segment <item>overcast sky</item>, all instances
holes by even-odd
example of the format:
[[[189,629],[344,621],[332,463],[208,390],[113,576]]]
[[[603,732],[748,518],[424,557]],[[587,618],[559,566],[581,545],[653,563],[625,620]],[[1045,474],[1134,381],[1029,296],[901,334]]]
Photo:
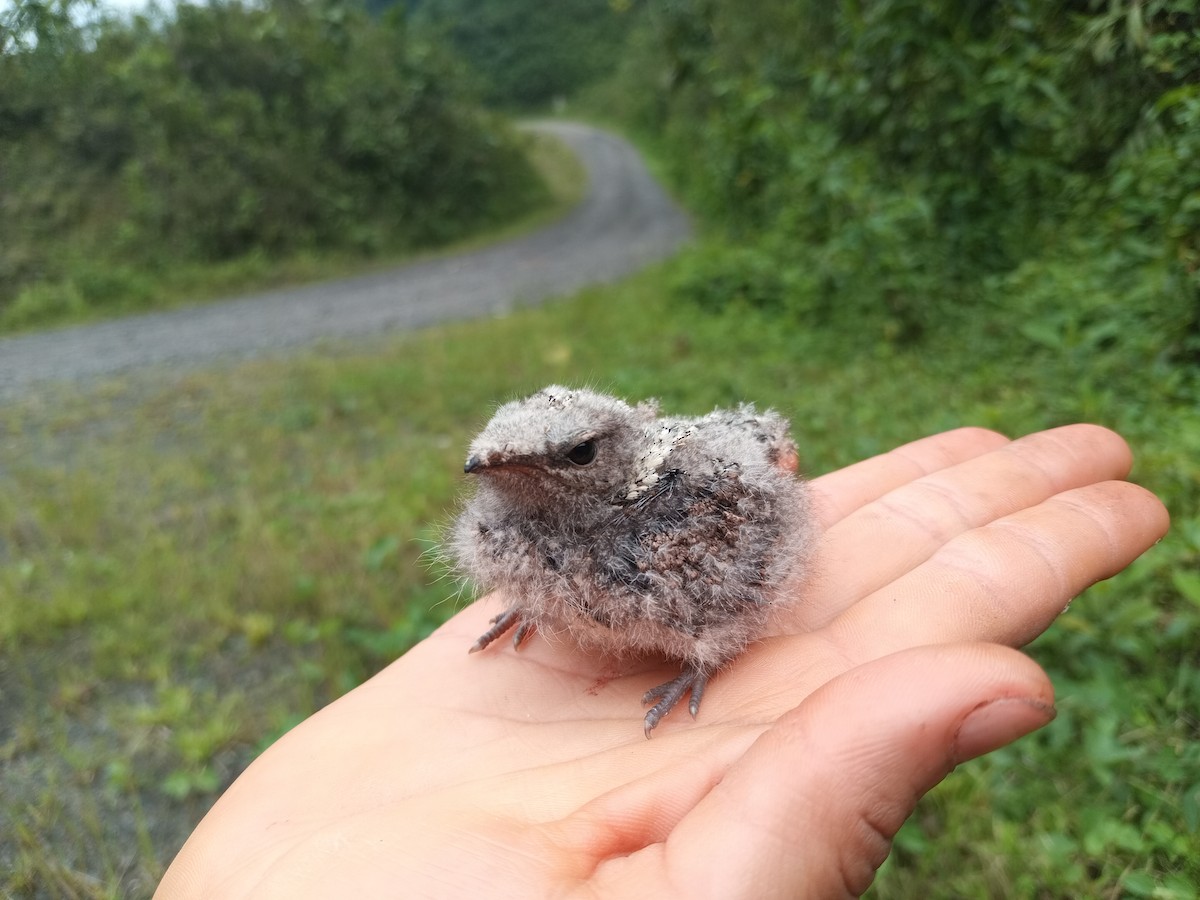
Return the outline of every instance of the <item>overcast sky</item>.
[[[145,8],[149,4],[149,0],[98,0],[98,5],[103,8],[124,11],[139,11]],[[176,4],[171,0],[158,0],[159,5],[165,8],[173,8]]]
[[[150,0],[96,0],[99,8],[123,12],[139,11],[148,6]],[[21,0],[0,0],[0,13],[12,7]],[[176,0],[157,0],[160,6],[170,9],[176,5]]]

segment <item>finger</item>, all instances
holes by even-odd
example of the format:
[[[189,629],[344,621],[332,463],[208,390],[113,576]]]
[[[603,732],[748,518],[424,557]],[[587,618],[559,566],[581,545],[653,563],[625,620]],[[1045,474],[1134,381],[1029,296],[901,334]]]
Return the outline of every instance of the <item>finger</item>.
[[[827,528],[866,504],[909,482],[993,450],[1007,443],[1009,439],[998,433],[980,428],[962,428],[921,439],[815,479],[812,484],[822,525]]]
[[[1112,431],[1094,425],[1073,425],[1029,435],[902,485],[844,518],[826,533],[819,560],[820,574],[798,612],[806,629],[819,628],[861,598],[884,587],[929,558],[955,536],[1041,502],[1058,493],[1095,482],[1123,478],[1131,467],[1131,454],[1125,441]]]
[[[1125,482],[1106,482],[1069,491],[952,539],[921,566],[849,608],[823,632],[852,660],[874,658],[907,647],[940,642],[980,640],[1020,646],[1042,632],[1074,597],[1091,585],[1119,572],[1164,535],[1170,522],[1162,503],[1144,488]]]
[[[666,842],[662,863],[672,883],[686,885],[680,894],[698,897],[858,896],[866,889],[890,848],[890,840],[921,797],[959,762],[999,747],[1047,723],[1053,716],[1053,689],[1035,663],[1015,651],[990,645],[956,645],[915,649],[870,663],[830,682],[770,728],[677,827]]]

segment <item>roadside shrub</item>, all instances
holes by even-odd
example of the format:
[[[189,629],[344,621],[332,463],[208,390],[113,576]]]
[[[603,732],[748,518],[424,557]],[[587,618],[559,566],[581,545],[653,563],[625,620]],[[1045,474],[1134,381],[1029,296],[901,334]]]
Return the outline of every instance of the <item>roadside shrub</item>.
[[[883,0],[847,5],[768,0],[751,10],[730,0],[658,0],[650,4],[623,76],[655,89],[639,94],[628,80],[621,112],[662,140],[674,176],[704,213],[738,243],[773,255],[789,292],[777,305],[822,322],[841,315],[911,341],[938,329],[957,330],[997,304],[1011,304],[1012,318],[1045,337],[1054,329],[1120,334],[1124,346],[1168,344],[1179,359],[1200,359],[1200,8],[1196,0],[1152,0],[1136,3],[1083,0],[1070,4],[933,2]],[[695,289],[700,305],[712,307],[714,286]]]
[[[21,4],[7,13],[0,36],[0,169],[0,308],[28,284],[74,280],[84,304],[104,304],[120,299],[108,287],[75,277],[71,261],[86,260],[93,271],[105,266],[150,268],[235,259],[257,253],[278,257],[309,248],[370,253],[442,242],[511,217],[542,199],[542,188],[524,158],[519,140],[499,120],[481,112],[460,66],[436,46],[409,33],[399,15],[375,23],[358,5],[340,0],[275,0],[260,5],[231,1],[178,6],[170,16],[150,11],[126,21],[109,18],[86,21],[76,0],[54,4]]]

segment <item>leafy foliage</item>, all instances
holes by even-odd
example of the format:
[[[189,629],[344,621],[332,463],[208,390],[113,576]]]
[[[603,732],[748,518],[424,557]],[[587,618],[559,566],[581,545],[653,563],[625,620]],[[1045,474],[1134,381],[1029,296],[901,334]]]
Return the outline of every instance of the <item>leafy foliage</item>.
[[[724,229],[770,253],[785,289],[775,304],[802,310],[819,322],[843,313],[884,336],[911,341],[931,328],[959,329],[984,307],[1011,303],[1014,284],[1054,283],[1059,292],[1036,309],[1023,305],[1028,328],[1044,333],[1081,314],[1104,326],[1116,341],[1153,335],[1157,349],[1195,359],[1200,338],[1200,5],[1193,0],[965,3],[889,0],[838,5],[772,0],[749,9],[730,0],[662,0],[648,4],[648,26],[624,72],[623,115],[664,139],[677,176],[689,193]],[[1102,272],[1107,306],[1087,296]],[[663,86],[654,96],[631,89],[633,84]]]
[[[170,19],[147,14],[126,22],[108,18],[79,25],[72,0],[49,3],[24,2],[9,13],[0,37],[0,169],[0,309],[10,322],[70,311],[148,290],[138,273],[188,261],[211,262],[260,253],[272,258],[308,248],[341,248],[362,253],[442,242],[511,217],[540,199],[541,188],[512,136],[495,120],[480,113],[460,67],[433,44],[410,34],[398,16],[376,24],[357,6],[336,0],[279,0],[259,6],[224,1],[204,6],[181,4]]]
[[[521,109],[536,108],[574,93],[612,71],[631,18],[625,4],[608,0],[556,0],[552,4],[530,0],[407,0],[414,24],[429,28],[443,37],[479,75],[486,99],[492,104]]]

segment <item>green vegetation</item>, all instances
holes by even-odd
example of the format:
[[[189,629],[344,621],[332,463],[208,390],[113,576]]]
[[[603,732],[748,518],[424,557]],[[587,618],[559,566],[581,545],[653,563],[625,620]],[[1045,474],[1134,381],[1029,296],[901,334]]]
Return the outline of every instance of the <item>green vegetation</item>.
[[[85,398],[44,393],[0,410],[0,825],[0,893],[143,897],[207,804],[273,736],[393,659],[464,601],[421,557],[453,510],[463,446],[497,401],[554,381],[584,383],[694,411],[750,398],[792,415],[806,468],[815,475],[937,430],[971,423],[1016,434],[1081,419],[1116,427],[1135,447],[1135,479],[1163,497],[1173,513],[1172,533],[1126,573],[1087,592],[1029,651],[1054,677],[1059,719],[1019,744],[962,767],[919,806],[872,889],[874,897],[1194,897],[1200,894],[1200,94],[1200,5],[1194,0],[1054,4],[887,0],[842,4],[661,0],[640,5],[620,77],[595,96],[637,128],[706,221],[711,240],[665,267],[538,311],[158,382],[111,382]],[[177,45],[165,23],[108,24],[69,53],[54,42],[77,33],[46,12],[33,59],[49,72],[26,121],[7,88],[15,57],[0,57],[0,166],[26,166],[0,189],[0,284],[20,275],[35,308],[98,302],[86,276],[121,280],[123,297],[181,247],[197,265],[221,251],[172,229],[160,203],[126,191],[177,164],[158,137],[131,168],[62,167],[76,181],[54,187],[51,164],[69,151],[98,165],[130,123],[99,115],[127,73],[156,72],[154,129],[213,112],[210,153],[245,151],[245,170],[222,161],[252,198],[250,172],[273,171],[236,129],[289,146],[280,117],[240,118],[244,91],[205,107],[170,61]],[[377,41],[402,41],[396,60],[419,73],[455,65],[395,21],[372,32],[350,8],[292,5],[195,9],[188,45],[234,47],[251,21],[269,35],[260,65],[331,53],[356,95],[314,95],[325,115],[361,115],[355,55],[379,61]],[[303,215],[256,253],[321,253],[379,227],[366,250],[403,240],[382,215],[330,237]],[[512,142],[443,81],[381,77],[380,90],[426,90],[466,117],[464,154],[490,133],[506,159]],[[17,157],[5,141],[14,121],[43,126],[44,158]],[[210,158],[183,156],[177,185],[202,222],[221,221],[186,175]],[[112,71],[59,67],[65,58],[108,59]],[[52,109],[54,79],[70,77],[78,91]],[[499,219],[523,203],[498,199],[487,220]],[[230,220],[254,228],[258,199]],[[320,25],[290,20],[304,9],[324,10]],[[333,180],[363,174],[344,159]],[[214,9],[241,24],[222,32]]]
[[[884,339],[910,341],[931,330],[949,335],[994,308],[1008,311],[1011,326],[1052,347],[1080,353],[1113,342],[1127,344],[1130,365],[1163,357],[1200,360],[1200,5],[1193,0],[962,3],[888,0],[848,4],[772,0],[749,7],[734,0],[676,0],[647,4],[647,23],[627,56],[609,105],[662,142],[676,178],[721,233],[687,288],[702,306],[722,305],[733,299],[803,311],[814,325],[853,320]]]
[[[503,122],[481,112],[464,70],[436,45],[409,32],[397,15],[375,22],[357,5],[336,0],[277,0],[268,4],[180,5],[171,18],[146,14],[127,21],[104,17],[84,25],[81,0],[18,3],[0,17],[0,223],[0,330],[163,305],[165,300],[320,274],[454,240],[506,223],[547,203],[547,195],[523,155],[521,142]]]
[[[610,73],[632,19],[631,3],[608,0],[556,0],[552,4],[533,0],[399,0],[410,11],[413,25],[433,32],[456,52],[477,73],[485,99],[494,106],[521,110],[536,109],[567,98]],[[376,0],[367,5],[384,9],[397,0]]]
[[[373,346],[183,377],[170,384],[114,383],[94,397],[42,397],[6,410],[0,423],[4,469],[0,503],[0,641],[7,706],[17,725],[4,736],[0,817],[20,823],[5,889],[23,897],[54,876],[85,897],[142,896],[205,805],[273,735],[393,659],[463,602],[453,582],[428,569],[421,557],[453,510],[463,448],[497,401],[555,381],[593,384],[634,397],[659,395],[671,409],[699,411],[750,396],[792,415],[809,472],[820,473],[939,429],[975,422],[1016,434],[1070,420],[1097,420],[1125,432],[1139,453],[1135,477],[1167,498],[1176,516],[1172,535],[1128,572],[1083,596],[1031,652],[1055,677],[1061,716],[1041,734],[963,768],[923,803],[880,878],[875,896],[1193,896],[1200,879],[1194,848],[1197,819],[1200,594],[1194,573],[1200,556],[1200,421],[1189,398],[1164,396],[1150,371],[1129,371],[1117,382],[1096,377],[1119,351],[1063,355],[1011,333],[998,339],[1021,352],[1021,365],[975,346],[895,347],[852,329],[812,329],[803,320],[742,306],[701,316],[670,291],[691,263],[679,263],[542,310],[388,339]]]

